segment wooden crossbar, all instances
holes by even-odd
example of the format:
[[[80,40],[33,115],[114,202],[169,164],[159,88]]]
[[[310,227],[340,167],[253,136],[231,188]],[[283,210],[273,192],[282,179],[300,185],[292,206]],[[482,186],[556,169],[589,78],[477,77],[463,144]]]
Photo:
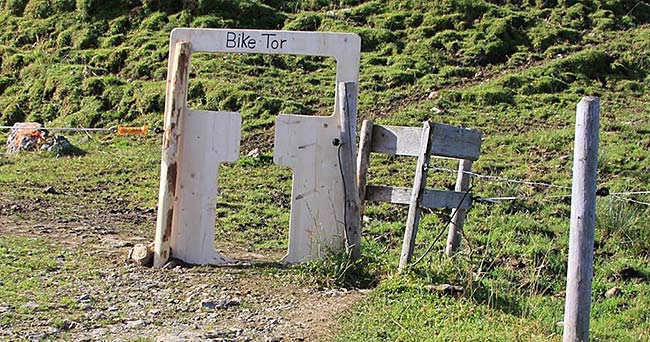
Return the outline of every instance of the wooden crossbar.
[[[450,209],[454,208],[467,209],[471,208],[471,196],[465,196],[465,192],[457,192],[429,189],[425,189],[420,207],[424,208],[435,209],[445,208]],[[398,204],[410,204],[410,199],[412,192],[412,188],[401,187],[379,186],[370,185],[366,187],[366,193],[365,200],[368,201],[382,202]]]
[[[482,135],[481,132],[444,124],[436,123],[432,123],[430,128],[432,136],[432,140],[428,155],[435,156],[475,161],[479,158]],[[420,151],[420,140],[424,128],[395,126],[374,125],[372,135],[370,151],[372,152],[398,155],[413,156],[417,156]]]

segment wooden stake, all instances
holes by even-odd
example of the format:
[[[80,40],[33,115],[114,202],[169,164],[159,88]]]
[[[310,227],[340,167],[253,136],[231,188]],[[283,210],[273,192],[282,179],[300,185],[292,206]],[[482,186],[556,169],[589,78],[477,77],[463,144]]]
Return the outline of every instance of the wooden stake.
[[[399,272],[402,272],[411,259],[413,252],[421,211],[420,207],[425,189],[427,177],[427,173],[426,168],[428,167],[430,156],[429,152],[432,140],[431,125],[428,121],[423,123],[423,128],[421,138],[415,177],[409,205],[409,209],[400,259],[399,266]]]
[[[350,254],[353,260],[359,258],[361,254],[361,231],[359,198],[359,194],[356,179],[356,146],[357,84],[354,82],[339,83],[339,104],[341,109],[340,113],[341,137],[340,155],[341,169],[345,186],[345,211],[346,249]]]
[[[174,214],[173,208],[175,199],[177,180],[177,158],[178,140],[182,119],[185,115],[187,96],[189,67],[191,51],[191,45],[187,42],[177,42],[170,62],[171,70],[167,85],[167,101],[165,109],[164,129],[161,164],[161,176],[158,205],[154,253],[154,268],[161,268],[166,263],[170,256],[170,244]]]
[[[564,321],[564,329],[563,342],[570,342],[579,341],[584,342],[589,341],[589,328],[592,280],[593,274],[593,255],[597,182],[597,166],[598,154],[600,106],[598,97],[584,97],[577,106],[575,137],[570,228],[568,266]]]
[[[453,209],[450,226],[447,239],[446,254],[449,258],[458,250],[462,236],[463,228],[463,224],[466,217],[467,210],[465,209],[455,208],[457,209]],[[471,176],[467,174],[471,169],[472,161],[468,160],[460,160],[457,177],[457,181],[455,187],[455,191],[460,192],[466,192],[469,188]]]
[[[360,209],[359,207],[360,217],[363,217],[364,209],[364,203],[366,195],[367,174],[371,149],[373,127],[374,125],[372,121],[364,120],[362,126],[360,133],[359,152],[357,159],[357,180]]]

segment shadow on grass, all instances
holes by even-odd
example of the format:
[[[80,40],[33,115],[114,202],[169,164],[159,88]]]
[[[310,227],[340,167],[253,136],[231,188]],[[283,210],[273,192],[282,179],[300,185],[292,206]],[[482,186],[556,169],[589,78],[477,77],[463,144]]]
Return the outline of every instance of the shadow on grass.
[[[520,317],[522,316],[523,312],[522,308],[518,301],[510,296],[496,293],[480,285],[472,289],[471,293],[466,293],[466,297],[471,299],[478,304],[482,305],[486,305],[491,309],[500,311],[504,313]]]

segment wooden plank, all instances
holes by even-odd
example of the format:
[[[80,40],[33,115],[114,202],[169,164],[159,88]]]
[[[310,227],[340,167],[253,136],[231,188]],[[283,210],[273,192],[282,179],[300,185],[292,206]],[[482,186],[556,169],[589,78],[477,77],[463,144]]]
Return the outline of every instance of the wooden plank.
[[[359,193],[356,180],[356,135],[357,97],[357,84],[354,82],[345,82],[338,85],[339,89],[338,93],[341,110],[340,109],[341,144],[339,152],[340,156],[342,180],[344,185],[345,197],[345,208],[344,212],[346,245],[346,249],[353,260],[361,257],[361,221],[359,199]]]
[[[462,236],[463,228],[463,224],[466,217],[467,210],[464,208],[453,209],[447,240],[446,251],[446,255],[450,258],[458,249]],[[455,192],[465,193],[469,188],[471,177],[467,172],[471,171],[472,161],[466,160],[460,160],[455,188]]]
[[[178,141],[183,118],[187,109],[186,102],[186,97],[188,86],[188,78],[191,49],[190,42],[177,42],[170,51],[170,71],[167,86],[167,90],[161,163],[161,173],[154,250],[154,268],[162,268],[170,256],[170,244],[174,214],[173,208],[177,184],[177,173],[178,169],[177,158]]]
[[[430,131],[434,132],[433,138],[429,152],[431,155],[445,157],[475,161],[479,158],[482,135],[480,131],[472,130],[444,124],[433,123]],[[371,148],[372,152],[411,156],[418,156],[420,145],[420,138],[422,134],[422,128],[397,126],[374,125]]]
[[[359,206],[360,217],[363,217],[364,209],[364,203],[366,195],[367,174],[369,163],[370,152],[373,128],[373,122],[369,120],[363,120],[362,126],[360,134],[359,151],[357,158],[357,182],[360,208]]]
[[[409,208],[399,266],[400,273],[410,261],[413,253],[421,211],[420,207],[422,202],[423,194],[426,186],[427,174],[426,168],[429,164],[430,154],[428,153],[432,142],[431,125],[427,120],[423,125],[421,140],[419,145],[420,149],[418,153],[418,158],[415,176],[409,204]]]
[[[337,62],[336,83],[352,81],[357,81],[359,72],[361,39],[357,34],[349,33],[317,32],[290,31],[280,30],[259,30],[226,28],[222,29],[204,28],[176,28],[171,31],[171,41],[190,41],[194,52],[245,53],[254,53],[323,56],[333,57]]]
[[[479,159],[482,134],[480,131],[472,130],[445,124],[437,123],[433,125],[432,132],[433,137],[429,153],[435,156],[445,157],[475,161]]]
[[[382,125],[374,125],[372,135],[371,152],[399,155],[414,156],[418,156],[421,140],[422,132],[422,128],[416,127],[388,126]]]
[[[598,97],[584,97],[577,106],[574,155],[570,228],[566,294],[564,318],[564,328],[563,341],[567,342],[582,341],[589,341],[589,331],[592,281],[593,275],[593,262],[594,234],[596,214],[597,166],[598,156],[600,105]]]
[[[232,162],[239,159],[241,131],[241,117],[239,113],[198,110],[187,110],[183,122],[183,130],[179,139],[177,160],[179,168],[177,178],[178,183],[174,208],[174,219],[171,242],[172,257],[191,264],[225,264],[233,262],[215,250],[215,226],[217,202],[217,194],[219,190],[219,164],[226,162]]]
[[[462,209],[470,209],[472,201],[470,194],[463,199],[464,192],[454,192],[441,190],[425,189],[422,200],[421,207],[433,209],[440,208],[456,208],[457,206]],[[400,187],[380,186],[368,185],[366,188],[366,201],[384,202],[398,204],[409,204],[412,190],[411,188]]]

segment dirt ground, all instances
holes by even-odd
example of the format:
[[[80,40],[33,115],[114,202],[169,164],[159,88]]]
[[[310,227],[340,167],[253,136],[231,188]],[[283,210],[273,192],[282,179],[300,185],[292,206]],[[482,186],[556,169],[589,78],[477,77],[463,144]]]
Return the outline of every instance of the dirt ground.
[[[328,341],[336,334],[340,315],[363,296],[364,290],[330,289],[320,288],[301,277],[295,269],[289,269],[273,261],[279,259],[280,255],[262,257],[246,251],[224,250],[227,256],[242,259],[257,259],[237,266],[223,267],[208,266],[190,267],[171,264],[165,269],[156,270],[125,263],[131,245],[149,242],[152,232],[147,230],[148,222],[155,222],[155,210],[107,211],[87,209],[65,215],[61,215],[62,208],[52,209],[42,203],[23,207],[0,202],[0,234],[18,235],[43,238],[56,249],[81,251],[92,262],[86,267],[97,268],[79,275],[64,266],[51,275],[60,282],[53,284],[56,291],[72,296],[76,302],[72,309],[51,309],[51,318],[38,315],[0,329],[0,340],[52,340],[67,339],[81,341],[120,341],[143,340],[166,341]],[[20,309],[0,302],[0,315]],[[36,307],[44,304],[36,302],[28,302],[21,305]]]

